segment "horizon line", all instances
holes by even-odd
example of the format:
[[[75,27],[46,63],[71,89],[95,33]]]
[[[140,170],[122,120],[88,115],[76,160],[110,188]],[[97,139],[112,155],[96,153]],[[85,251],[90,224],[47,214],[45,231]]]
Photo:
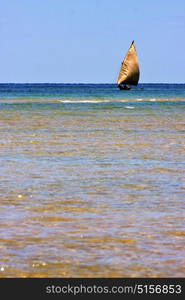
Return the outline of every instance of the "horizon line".
[[[116,85],[118,84],[114,82],[110,83],[112,82],[0,82],[0,84],[71,84],[69,85],[76,84],[84,84],[82,85],[89,84],[95,85],[98,84],[112,84]],[[141,84],[185,84],[185,82],[142,82],[138,83],[138,85]]]

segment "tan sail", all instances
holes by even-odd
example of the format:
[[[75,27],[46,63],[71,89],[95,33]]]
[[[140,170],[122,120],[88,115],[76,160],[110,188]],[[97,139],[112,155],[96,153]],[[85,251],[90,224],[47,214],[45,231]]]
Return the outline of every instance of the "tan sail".
[[[137,85],[139,80],[139,75],[140,75],[138,59],[135,46],[133,41],[122,63],[120,71],[117,82],[119,86],[119,84],[124,84]]]

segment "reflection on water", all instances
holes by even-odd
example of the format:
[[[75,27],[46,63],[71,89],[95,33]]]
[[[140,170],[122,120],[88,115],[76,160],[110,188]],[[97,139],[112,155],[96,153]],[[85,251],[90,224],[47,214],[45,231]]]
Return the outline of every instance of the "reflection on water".
[[[185,273],[184,262],[185,258],[184,251],[185,227],[184,210],[185,188],[185,132],[184,115],[185,109],[182,103],[175,102],[165,103],[143,103],[94,104],[33,103],[21,104],[1,104],[0,117],[1,138],[0,143],[0,254],[0,277],[184,277]]]

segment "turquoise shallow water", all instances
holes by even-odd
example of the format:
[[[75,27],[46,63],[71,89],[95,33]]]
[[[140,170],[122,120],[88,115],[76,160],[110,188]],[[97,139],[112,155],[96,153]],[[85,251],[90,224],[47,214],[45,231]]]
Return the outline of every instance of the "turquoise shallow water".
[[[51,85],[0,85],[0,168],[0,277],[184,277],[185,205],[185,105],[183,99],[184,85],[144,86],[144,90],[133,91],[132,96],[128,93],[117,91],[114,85],[79,85]]]

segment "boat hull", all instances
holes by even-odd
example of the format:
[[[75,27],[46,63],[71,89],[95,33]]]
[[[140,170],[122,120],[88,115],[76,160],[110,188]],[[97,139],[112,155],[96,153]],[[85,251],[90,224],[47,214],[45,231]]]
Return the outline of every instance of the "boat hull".
[[[120,90],[130,90],[131,88],[131,87],[124,85],[125,86],[119,85],[118,86]]]

